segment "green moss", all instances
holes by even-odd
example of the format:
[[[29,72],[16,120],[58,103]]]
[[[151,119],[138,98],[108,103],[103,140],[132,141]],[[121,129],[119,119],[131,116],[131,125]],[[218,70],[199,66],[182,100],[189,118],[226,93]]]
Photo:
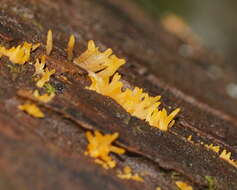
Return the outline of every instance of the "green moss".
[[[46,83],[44,86],[45,89],[48,94],[51,94],[56,92],[55,86],[54,88],[50,83]]]
[[[215,178],[214,178],[210,176],[205,176],[206,181],[207,179],[208,185],[208,190],[215,190],[216,188],[216,183]]]

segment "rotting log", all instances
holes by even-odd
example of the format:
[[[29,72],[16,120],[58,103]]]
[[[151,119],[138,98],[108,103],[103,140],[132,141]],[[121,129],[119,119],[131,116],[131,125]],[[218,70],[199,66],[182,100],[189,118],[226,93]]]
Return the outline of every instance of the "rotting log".
[[[0,166],[0,189],[83,189],[87,190],[92,189],[154,189],[159,186],[163,190],[173,190],[177,189],[175,182],[179,180],[189,183],[195,189],[208,189],[210,185],[207,176],[212,178],[215,188],[233,190],[237,188],[237,169],[224,160],[219,158],[218,154],[205,148],[201,143],[218,145],[222,148],[232,152],[233,159],[237,160],[237,103],[227,95],[224,89],[230,81],[236,81],[236,74],[216,56],[207,50],[203,50],[199,57],[182,57],[177,50],[185,42],[168,33],[157,23],[136,10],[132,3],[127,6],[119,1],[101,0],[59,0],[55,1],[43,0],[2,0],[0,11],[0,43],[9,46],[16,45],[24,41],[45,43],[48,29],[52,29],[54,37],[54,48],[52,54],[47,57],[47,67],[56,69],[56,73],[51,82],[56,89],[56,96],[51,103],[45,104],[36,102],[46,115],[44,119],[36,119],[17,109],[18,105],[30,100],[35,101],[25,92],[36,88],[32,77],[34,70],[33,65],[15,66],[7,58],[1,58],[0,63]],[[85,71],[67,60],[66,49],[67,40],[70,34],[75,34],[77,41],[75,54],[85,49],[88,40],[93,39],[102,49],[111,48],[121,57],[125,57],[128,63],[118,71],[123,75],[123,80],[130,86],[138,86],[143,88],[152,95],[162,95],[163,106],[170,110],[179,106],[182,111],[178,116],[176,124],[167,132],[163,132],[132,116],[113,100],[86,89],[90,81]],[[98,130],[105,133],[119,132],[120,138],[116,143],[127,150],[125,155],[120,156],[112,155],[118,164],[119,170],[128,164],[144,177],[144,183],[119,179],[116,175],[116,169],[106,170],[94,163],[93,159],[84,155],[87,144],[84,132],[88,130]],[[214,79],[210,73],[213,65],[221,70],[221,75]],[[42,47],[32,55],[32,60],[44,52],[46,48]],[[186,139],[192,134],[194,144]]]

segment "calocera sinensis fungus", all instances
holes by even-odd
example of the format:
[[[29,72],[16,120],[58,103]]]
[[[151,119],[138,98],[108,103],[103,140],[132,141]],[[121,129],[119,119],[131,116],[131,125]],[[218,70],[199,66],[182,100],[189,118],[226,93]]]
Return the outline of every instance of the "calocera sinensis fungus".
[[[141,178],[138,174],[134,174],[133,175],[132,170],[129,166],[125,166],[123,170],[123,172],[119,172],[117,175],[118,177],[122,179],[133,180],[142,182],[144,181],[142,177]]]
[[[119,137],[119,133],[109,134],[102,135],[99,131],[95,131],[94,134],[94,135],[90,132],[86,132],[86,136],[89,143],[87,147],[87,152],[86,150],[85,154],[90,156],[96,159],[96,163],[100,164],[106,169],[110,168],[114,168],[116,166],[116,162],[110,157],[109,153],[114,152],[112,153],[120,154],[124,154],[125,152],[125,150],[121,148],[117,147],[111,144]]]
[[[46,61],[46,56],[44,55],[39,58],[37,58],[34,67],[35,65],[35,71],[34,75],[39,75],[41,76],[40,80],[39,78],[36,84],[37,87],[41,88],[46,84],[44,83],[49,82],[51,75],[52,75],[56,72],[55,69],[50,70],[46,67],[45,69]]]
[[[220,146],[216,146],[212,144],[209,145],[205,144],[204,146],[209,149],[217,153],[219,153],[220,149]]]
[[[107,49],[106,51],[102,52],[99,51],[98,47],[96,47],[93,41],[89,41],[88,45],[88,49],[78,57],[79,58],[74,59],[74,63],[87,70],[90,78],[92,82],[88,89],[93,90],[103,95],[108,96],[112,98],[118,102],[124,109],[132,115],[137,117],[148,122],[152,126],[159,128],[161,130],[165,131],[172,127],[175,121],[173,120],[180,110],[179,108],[174,110],[172,113],[168,114],[165,109],[159,110],[160,101],[160,96],[152,97],[147,93],[143,92],[143,89],[136,87],[133,89],[124,88],[124,84],[120,81],[121,75],[117,71],[119,67],[125,64],[125,60],[119,58],[112,54],[113,53],[111,49]]]
[[[121,65],[125,64],[125,60],[117,58],[114,54],[113,56],[112,53],[113,53],[111,49],[107,49],[106,51],[102,52],[99,51],[98,46],[97,48],[92,40],[91,39],[88,43],[88,49],[77,58],[74,61],[74,63],[79,65],[81,67],[88,71],[93,72],[102,71],[97,75],[104,78],[110,78],[118,69]]]
[[[189,142],[193,142],[192,139],[192,135],[189,135],[187,139]]]
[[[236,167],[237,167],[237,162],[235,160],[231,159],[231,152],[228,152],[225,150],[224,149],[220,155],[220,159],[221,158],[225,160],[230,164]]]
[[[40,57],[42,58],[37,58],[34,67],[35,65],[35,71],[34,75],[44,74],[42,73],[44,73],[44,69],[46,62],[46,56],[44,55],[42,56]]]
[[[30,58],[30,54],[32,50],[33,52],[32,47],[33,45],[30,43],[25,42],[21,45],[16,46],[18,47],[13,47],[9,49],[7,49],[3,46],[0,46],[0,58],[2,54],[2,56],[4,56],[8,57],[11,62],[15,64],[25,64]]]
[[[49,30],[47,34],[46,49],[47,56],[48,54],[49,56],[53,48],[53,37],[52,30]]]
[[[193,190],[193,188],[186,183],[181,181],[177,181],[175,182],[177,186],[180,190]]]
[[[26,112],[27,113],[32,116],[38,118],[43,118],[44,116],[44,114],[35,104],[31,103],[26,103],[22,105],[19,105],[18,107],[19,109]]]
[[[71,35],[68,42],[67,52],[68,60],[71,61],[73,57],[73,51],[75,44],[75,39],[74,35]]]
[[[53,75],[55,73],[55,69],[49,70],[47,67],[41,75],[41,78],[37,81],[36,86],[40,88],[42,88],[46,82],[49,82],[51,75]]]
[[[48,93],[41,95],[40,94],[38,90],[35,90],[33,93],[34,98],[39,101],[44,103],[48,103],[49,102],[55,97],[55,93],[47,94]]]

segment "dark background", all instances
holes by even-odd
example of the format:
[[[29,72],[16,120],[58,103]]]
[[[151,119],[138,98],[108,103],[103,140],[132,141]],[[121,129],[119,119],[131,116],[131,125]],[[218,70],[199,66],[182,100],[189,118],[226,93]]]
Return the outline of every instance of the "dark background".
[[[237,74],[237,7],[237,1],[235,0],[169,0],[134,0],[146,11],[156,19],[160,20],[169,14],[172,13],[178,16],[183,19],[186,23],[199,38],[201,46],[209,49],[218,54],[224,61],[227,66],[233,71]],[[236,80],[229,83],[224,90],[228,93],[228,95],[237,100],[237,82]]]
[[[237,39],[236,32],[237,34],[237,1],[233,0],[207,0],[203,1],[199,0],[134,0],[153,16],[158,19],[160,19],[165,15],[169,13],[174,13],[181,17],[190,25],[194,32],[198,34],[202,40],[202,44],[207,47],[216,51],[227,59],[229,63],[233,64],[237,67],[236,59]]]

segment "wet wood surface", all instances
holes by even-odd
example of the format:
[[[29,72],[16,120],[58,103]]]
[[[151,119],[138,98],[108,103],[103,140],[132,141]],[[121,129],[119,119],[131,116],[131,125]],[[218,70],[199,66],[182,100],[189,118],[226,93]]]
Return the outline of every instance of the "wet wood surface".
[[[87,190],[102,189],[154,189],[159,186],[163,190],[173,190],[177,189],[175,182],[181,180],[191,184],[194,189],[211,189],[206,176],[211,176],[215,184],[215,189],[237,189],[237,168],[220,158],[218,154],[204,147],[201,143],[218,145],[222,148],[232,152],[233,159],[237,160],[237,101],[226,94],[226,86],[232,81],[237,81],[236,73],[216,55],[204,49],[200,56],[183,57],[178,50],[185,42],[170,34],[158,23],[138,12],[135,6],[117,1],[101,0],[59,0],[55,1],[39,0],[2,0],[0,11],[0,43],[8,46],[15,45],[24,41],[45,43],[48,29],[52,29],[54,37],[54,48],[52,54],[46,58],[47,62],[47,67],[56,69],[56,73],[52,78],[51,83],[56,89],[56,96],[52,102],[45,104],[37,102],[26,92],[35,89],[35,83],[32,77],[34,70],[33,65],[15,66],[6,58],[0,58],[0,189],[14,190],[19,189],[83,189]],[[113,100],[86,89],[90,82],[86,72],[74,64],[67,61],[66,46],[70,34],[75,34],[77,41],[75,52],[76,56],[85,49],[88,40],[93,39],[101,49],[112,48],[117,56],[127,59],[127,64],[119,70],[126,85],[143,87],[149,94],[162,96],[162,106],[169,110],[180,107],[181,111],[177,118],[176,124],[167,132],[163,132],[132,116]],[[126,149],[126,154],[121,156],[112,155],[119,165],[117,169],[105,170],[84,154],[87,144],[85,134],[86,130],[98,130],[104,133],[119,132],[120,137],[116,144]],[[16,108],[26,101],[33,101],[42,109],[46,116],[42,119],[35,119]],[[128,180],[119,179],[116,175],[117,170],[129,165],[144,178],[144,183]],[[42,47],[32,55],[32,60],[46,50]],[[210,72],[213,67],[218,68],[221,74],[216,75]],[[186,140],[189,135],[193,136],[193,142]]]

